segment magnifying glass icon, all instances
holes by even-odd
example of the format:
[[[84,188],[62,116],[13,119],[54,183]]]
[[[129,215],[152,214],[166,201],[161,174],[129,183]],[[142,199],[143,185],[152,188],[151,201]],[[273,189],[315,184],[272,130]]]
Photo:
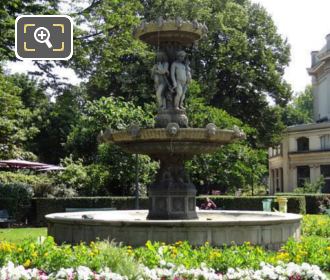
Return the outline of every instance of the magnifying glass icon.
[[[52,45],[49,39],[50,37],[50,33],[48,29],[44,27],[38,27],[34,32],[34,39],[39,43],[44,43],[46,44],[48,48],[52,48]]]

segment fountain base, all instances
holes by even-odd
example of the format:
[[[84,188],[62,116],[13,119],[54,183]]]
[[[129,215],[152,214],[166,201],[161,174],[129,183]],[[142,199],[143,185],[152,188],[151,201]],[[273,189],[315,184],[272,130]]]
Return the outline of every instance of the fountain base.
[[[149,213],[147,219],[159,220],[182,219],[197,219],[196,206],[196,190],[195,186],[191,181],[184,167],[184,160],[182,157],[174,155],[170,153],[158,156],[160,163],[160,168],[156,176],[156,180],[152,184],[149,189]]]
[[[224,244],[231,245],[233,241],[236,244],[242,244],[247,241],[253,244],[262,246],[268,249],[277,250],[287,241],[290,236],[299,241],[300,235],[300,227],[301,215],[294,214],[251,211],[220,211],[216,210],[208,211],[198,211],[198,220],[146,220],[148,211],[144,210],[127,210],[125,211],[107,211],[60,213],[50,214],[46,216],[48,223],[48,234],[54,236],[56,243],[69,243],[74,244],[82,241],[88,242],[107,239],[133,246],[144,246],[148,240],[155,242],[157,241],[169,244],[185,240],[194,246],[199,246],[204,245],[206,241],[212,246],[223,246]]]

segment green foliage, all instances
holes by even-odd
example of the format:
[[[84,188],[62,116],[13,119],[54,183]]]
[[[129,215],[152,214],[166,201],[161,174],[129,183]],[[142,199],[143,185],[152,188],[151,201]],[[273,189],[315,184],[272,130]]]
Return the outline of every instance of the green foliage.
[[[265,9],[248,1],[207,0],[159,1],[141,1],[135,0],[122,3],[117,1],[98,1],[84,10],[74,15],[77,23],[88,25],[91,31],[76,28],[75,54],[70,64],[81,77],[90,77],[86,85],[88,94],[92,98],[98,98],[102,96],[121,96],[128,100],[132,100],[138,104],[149,103],[153,102],[155,97],[149,70],[154,62],[154,56],[150,52],[150,48],[132,37],[132,29],[142,20],[154,20],[160,15],[166,19],[179,17],[189,20],[195,19],[206,23],[209,30],[207,38],[199,42],[199,47],[191,53],[192,66],[197,82],[200,87],[201,93],[210,104],[225,110],[230,114],[237,117],[242,121],[257,129],[256,138],[248,139],[255,144],[267,146],[278,140],[278,136],[283,128],[278,110],[273,108],[268,104],[266,96],[271,97],[279,106],[284,106],[290,98],[291,94],[290,86],[283,79],[284,70],[289,61],[289,47],[277,32],[275,25]]]
[[[114,208],[118,210],[131,210],[135,209],[135,197],[123,197],[125,196],[117,197],[106,197],[94,196],[92,197],[66,197],[44,198],[32,198],[33,206],[34,206],[33,210],[35,214],[34,221],[35,219],[35,224],[39,226],[46,225],[45,215],[52,213],[59,212],[65,212],[65,208]],[[140,197],[139,201],[140,209],[148,209],[148,202],[149,202],[147,197]]]
[[[187,268],[197,268],[203,263],[221,273],[226,272],[229,267],[236,268],[259,268],[260,262],[264,262],[276,265],[279,260],[285,263],[292,262],[300,264],[304,262],[317,265],[325,270],[329,270],[330,261],[329,248],[330,243],[328,239],[315,236],[311,237],[303,237],[300,243],[291,239],[277,252],[268,251],[258,246],[254,246],[247,242],[241,245],[230,244],[221,248],[211,247],[208,243],[199,247],[193,247],[187,242],[179,241],[172,245],[156,242],[147,242],[146,246],[133,249],[129,246],[123,247],[107,242],[92,242],[88,245],[82,244],[73,246],[67,245],[57,246],[51,237],[39,238],[38,242],[26,240],[18,244],[9,243],[4,241],[0,242],[0,266],[4,265],[8,260],[18,264],[22,264],[27,268],[37,267],[48,273],[56,271],[63,267],[77,267],[81,265],[86,266],[95,271],[107,266],[114,272],[128,276],[128,279],[141,279],[141,271],[138,265],[143,264],[150,268],[155,268],[163,261],[177,265],[183,265]]]
[[[262,200],[267,199],[273,199],[272,209],[278,209],[277,203],[275,203],[276,197],[270,196],[244,196],[240,197],[230,196],[208,196],[214,201],[217,207],[221,208],[225,210],[235,210],[258,211],[262,211],[263,209],[262,204]],[[306,203],[304,197],[296,196],[295,197],[291,196],[292,197],[288,197],[288,202],[287,204],[289,213],[295,213],[306,214]],[[205,203],[205,196],[198,196],[196,202],[197,206],[201,206],[202,203]]]
[[[68,137],[67,148],[73,154],[74,158],[81,158],[86,166],[86,176],[80,176],[84,183],[84,188],[77,192],[81,195],[128,195],[133,193],[132,189],[135,182],[135,156],[124,152],[116,146],[108,144],[103,144],[98,146],[97,137],[101,131],[109,127],[116,130],[126,129],[131,123],[136,123],[144,127],[150,127],[153,123],[153,117],[139,106],[135,106],[132,102],[125,102],[120,98],[104,97],[94,101],[88,101],[84,106],[80,116]],[[150,183],[151,179],[155,172],[156,164],[152,162],[148,156],[139,156],[139,181],[141,190],[145,193],[147,184]]]
[[[18,222],[23,221],[23,219],[27,217],[26,216],[31,205],[31,200],[33,196],[33,190],[31,186],[29,185],[24,184],[20,183],[10,183],[6,184],[0,184],[0,197],[6,198],[8,199],[12,199],[13,203],[11,204],[9,209],[8,209],[10,213]]]
[[[20,14],[32,15],[43,14],[48,14],[52,10],[53,13],[56,13],[58,1],[54,0],[47,0],[42,2],[38,2],[29,0],[13,0],[9,1],[0,1],[0,30],[2,30],[0,38],[0,61],[9,59],[11,60],[15,60],[15,54],[13,51],[15,40],[15,21],[16,17]]]
[[[283,109],[283,121],[287,126],[299,124],[309,123],[313,122],[313,103],[312,86],[308,85],[304,91],[300,93],[293,97],[292,103],[291,103]]]
[[[14,183],[28,185],[32,187],[34,195],[38,197],[46,196],[47,194],[52,192],[52,186],[53,182],[50,177],[45,174],[33,175],[35,174],[27,174],[23,172],[7,172],[3,171],[1,172],[0,173],[0,184],[5,184]]]
[[[35,159],[35,156],[24,149],[24,144],[34,136],[39,131],[36,127],[30,124],[32,114],[30,110],[24,107],[24,105],[21,99],[21,91],[7,76],[3,75],[0,70],[0,158],[3,159],[18,158]]]
[[[108,169],[107,185],[103,185],[103,193],[113,195],[134,195],[135,182],[136,174],[135,170],[136,166],[136,159],[135,155],[128,154],[124,152],[118,147],[114,145],[104,144],[99,146],[98,153],[98,162],[103,165],[103,169]],[[143,155],[138,155],[138,177],[140,194],[145,195],[147,191],[146,190],[147,185],[150,184],[155,174],[158,163],[154,162],[147,156]]]
[[[303,236],[318,236],[326,238],[330,238],[330,216],[324,215],[304,215],[303,219],[302,228],[302,232]]]
[[[247,242],[239,246],[233,244],[221,248],[213,248],[207,243],[203,246],[197,247],[193,247],[186,242],[180,241],[172,245],[167,245],[157,242],[147,242],[146,247],[142,247],[138,248],[133,251],[135,257],[141,262],[149,267],[155,267],[159,265],[160,259],[178,265],[183,265],[189,268],[199,267],[200,263],[205,263],[207,267],[211,267],[220,272],[226,272],[229,267],[252,268],[257,268],[261,262],[276,264],[279,260],[287,263],[291,261],[300,264],[304,262],[319,265],[322,269],[329,270],[330,260],[329,250],[330,240],[315,236],[313,237],[303,237],[300,243],[291,239],[277,252],[267,251],[260,247],[254,246]],[[318,249],[320,253],[317,255]]]
[[[189,162],[187,167],[191,175],[192,180],[203,189],[209,189],[213,187],[216,188],[220,188],[227,191],[244,187],[249,185],[258,184],[267,171],[266,168],[266,163],[267,157],[264,150],[255,150],[244,144],[234,143],[223,147],[213,154],[209,155],[195,156],[193,160]]]
[[[106,266],[110,268],[114,272],[126,275],[131,279],[141,279],[140,271],[136,262],[127,252],[126,248],[118,246],[108,242],[101,242],[95,243],[93,242],[88,246],[82,243],[74,246],[67,245],[57,246],[51,236],[46,238],[42,237],[36,242],[31,242],[30,240],[26,240],[18,245],[16,245],[4,242],[0,242],[0,267],[10,260],[16,264],[23,264],[26,268],[31,267],[36,267],[50,273],[57,271],[63,267],[77,267],[81,265],[86,266],[95,271],[97,271]]]
[[[66,197],[77,196],[79,192],[85,188],[87,183],[88,177],[86,169],[83,165],[81,160],[73,161],[73,158],[66,158],[62,160],[62,165],[66,168],[62,171],[54,174],[53,177],[54,183],[57,188],[56,196],[64,196]]]
[[[321,193],[322,189],[325,184],[325,181],[323,176],[320,176],[318,180],[317,181],[312,183],[312,182],[305,181],[304,185],[301,187],[296,188],[294,189],[294,193]]]
[[[294,196],[298,197],[299,196],[304,197],[306,202],[306,213],[309,214],[319,214],[321,211],[320,206],[323,202],[327,201],[330,197],[330,195],[328,194],[324,194],[306,193],[276,193],[277,196],[284,196],[289,197]]]
[[[97,137],[101,131],[108,127],[112,129],[119,130],[127,128],[131,123],[137,123],[144,127],[150,127],[153,122],[152,116],[147,112],[146,112],[140,107],[135,105],[131,102],[124,102],[122,98],[103,97],[98,100],[92,101],[88,101],[84,106],[77,122],[68,137],[67,148],[75,157],[83,159],[85,163],[90,163],[96,159],[97,149]]]
[[[41,161],[57,164],[60,162],[60,158],[64,158],[67,154],[65,150],[65,145],[68,136],[72,129],[72,127],[76,122],[81,111],[81,108],[85,102],[85,96],[84,98],[85,90],[81,87],[66,87],[56,98],[56,103],[50,102],[48,103],[39,110],[38,118],[38,126],[40,131],[33,140],[31,144],[31,148],[38,156]]]
[[[183,265],[188,268],[194,268],[199,267],[200,263],[204,263],[209,267],[211,267],[220,272],[226,272],[229,267],[252,268],[258,268],[261,261],[267,259],[267,255],[265,251],[259,247],[252,247],[248,241],[239,247],[231,243],[232,246],[224,246],[222,249],[218,248],[214,248],[207,243],[205,245],[195,248],[185,241],[179,241],[172,245],[165,245],[164,243],[156,242],[153,243],[148,241],[145,247],[136,248],[133,252],[134,253],[134,257],[145,265],[153,268],[158,266],[161,260],[163,260],[167,263],[169,262],[178,265]]]
[[[308,262],[309,263],[318,265],[322,269],[329,270],[330,266],[330,253],[329,255],[330,247],[330,242],[328,238],[324,238],[316,236],[308,236],[302,238],[301,242],[298,242],[291,238],[281,249],[281,253],[283,257],[283,261],[290,262],[294,262],[300,264],[304,262]]]
[[[193,182],[204,191],[213,187],[220,188],[223,190],[232,190],[236,188],[241,188],[253,184],[260,183],[261,178],[265,175],[266,171],[267,156],[264,150],[252,149],[245,140],[240,142],[224,146],[215,153],[210,155],[195,156],[194,159],[187,164],[187,168],[190,173]],[[231,116],[223,110],[212,106],[205,105],[205,98],[198,97],[200,94],[200,88],[196,82],[193,82],[191,90],[191,96],[188,100],[188,116],[190,119],[190,125],[194,127],[204,127],[209,123],[214,123],[218,127],[224,129],[232,128],[237,125],[246,133],[248,138],[252,138],[256,131],[248,125],[244,125],[240,120]]]

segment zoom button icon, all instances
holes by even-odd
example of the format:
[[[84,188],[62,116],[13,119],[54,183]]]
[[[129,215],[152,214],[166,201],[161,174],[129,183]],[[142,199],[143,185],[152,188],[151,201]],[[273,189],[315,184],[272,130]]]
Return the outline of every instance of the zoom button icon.
[[[17,17],[15,24],[15,53],[17,58],[25,60],[40,60],[44,59],[51,60],[67,60],[71,58],[73,50],[73,25],[70,17],[65,15],[43,15],[41,16],[27,15]]]
[[[50,33],[48,29],[44,27],[38,27],[34,32],[34,39],[39,43],[44,43],[46,44],[48,48],[52,48],[52,45],[50,41],[49,42]]]

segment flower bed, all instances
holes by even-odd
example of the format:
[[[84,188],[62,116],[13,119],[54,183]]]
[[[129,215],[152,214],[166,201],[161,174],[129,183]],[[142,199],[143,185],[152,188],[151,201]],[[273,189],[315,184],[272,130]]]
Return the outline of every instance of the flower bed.
[[[194,279],[203,280],[210,280],[249,279],[253,280],[266,279],[279,279],[302,280],[308,279],[319,280],[326,280],[327,278],[320,270],[317,266],[307,264],[297,265],[293,263],[281,264],[274,266],[261,262],[260,269],[256,270],[248,269],[236,269],[230,268],[225,274],[217,273],[212,269],[208,268],[203,265],[199,268],[193,269],[187,269],[183,266],[176,267],[172,264],[167,264],[163,263],[162,267],[152,269],[142,266],[140,268],[141,274],[139,279],[148,280],[182,280]],[[75,269],[71,268],[61,268],[59,271],[48,274],[41,270],[35,268],[31,269],[27,269],[22,266],[15,266],[11,261],[8,264],[0,269],[0,280],[18,280],[22,279],[27,280],[67,279],[90,280],[128,280],[128,276],[123,276],[113,272],[108,268],[104,268],[97,272],[94,272],[86,266],[79,266]]]
[[[36,242],[25,241],[20,244],[16,244],[5,242],[0,242],[0,280],[23,279],[146,279],[176,280],[183,279],[273,279],[328,279],[319,269],[330,271],[330,240],[319,237],[305,237],[302,242],[289,241],[279,252],[271,252],[247,243],[240,246],[234,245],[222,248],[214,248],[206,244],[198,248],[194,248],[186,242],[178,242],[172,245],[147,242],[146,246],[134,249],[130,247],[116,246],[108,242],[93,242],[89,245],[82,244],[74,246],[67,245],[57,246],[51,237],[40,239]]]
[[[214,248],[207,243],[199,247],[194,247],[186,242],[179,242],[170,245],[158,242],[147,242],[145,247],[135,248],[128,246],[118,246],[109,242],[92,242],[88,245],[80,244],[75,246],[65,245],[58,246],[51,237],[45,238],[40,238],[36,241],[25,240],[19,243],[0,242],[0,280],[43,279],[87,279],[113,279],[152,280],[156,279],[167,280],[198,279],[287,279],[291,280],[314,279],[327,279],[321,271],[330,271],[330,241],[328,233],[328,227],[329,217],[321,216],[304,216],[303,235],[301,242],[297,242],[291,239],[277,252],[264,250],[262,247],[254,246],[247,242],[239,246],[234,244],[220,248]]]

